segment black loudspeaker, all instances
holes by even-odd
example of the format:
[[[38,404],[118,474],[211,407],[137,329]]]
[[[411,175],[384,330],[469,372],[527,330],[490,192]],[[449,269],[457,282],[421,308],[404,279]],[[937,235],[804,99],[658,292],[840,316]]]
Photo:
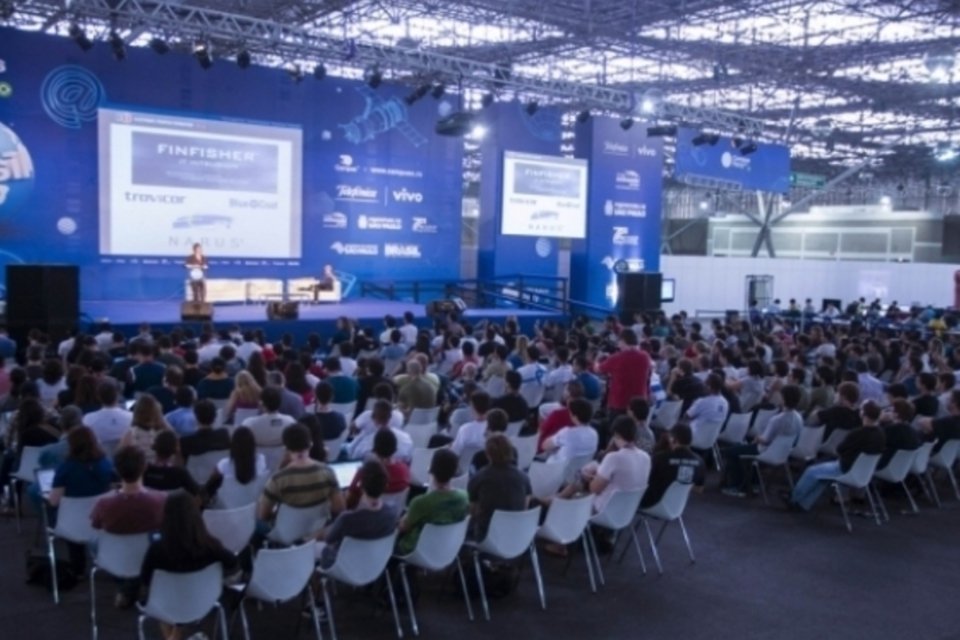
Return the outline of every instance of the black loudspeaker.
[[[458,297],[453,297],[448,299],[439,299],[428,302],[425,306],[425,310],[427,317],[432,318],[438,316],[443,316],[455,313],[459,313],[466,310],[467,306],[463,299]]]
[[[294,320],[299,317],[299,302],[272,301],[267,303],[267,320],[287,319]]]
[[[181,319],[184,321],[210,321],[213,317],[213,304],[204,302],[184,301],[181,305]]]
[[[618,274],[619,305],[618,306],[622,321],[632,324],[634,314],[638,312],[648,312],[661,310],[662,273],[631,272]]]
[[[79,268],[74,266],[32,265],[7,265],[6,270],[6,312],[8,328],[20,345],[26,344],[26,335],[32,329],[38,329],[48,334],[54,343],[64,339],[75,331],[79,320]]]

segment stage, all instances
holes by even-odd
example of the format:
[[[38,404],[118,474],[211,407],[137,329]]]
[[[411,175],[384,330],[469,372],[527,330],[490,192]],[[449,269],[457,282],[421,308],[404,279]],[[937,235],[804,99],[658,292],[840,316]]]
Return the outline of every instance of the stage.
[[[284,333],[289,333],[300,343],[310,332],[317,332],[326,338],[332,333],[337,318],[345,317],[358,321],[360,327],[369,328],[379,334],[383,327],[383,317],[389,314],[401,320],[404,313],[410,311],[416,316],[418,326],[429,327],[431,322],[426,316],[424,304],[373,298],[355,298],[336,303],[299,305],[299,318],[295,320],[267,320],[266,304],[215,304],[213,322],[217,328],[228,328],[237,324],[243,329],[262,329],[269,340],[274,340]],[[167,332],[176,327],[188,327],[197,332],[202,323],[195,321],[180,321],[180,301],[163,300],[154,302],[132,301],[81,301],[82,330],[91,331],[99,322],[108,321],[113,329],[129,336],[136,333],[140,324],[147,321],[154,330]],[[466,320],[475,324],[484,320],[502,324],[509,316],[516,316],[524,332],[531,332],[536,321],[562,321],[566,318],[559,313],[511,308],[467,309],[463,316]]]

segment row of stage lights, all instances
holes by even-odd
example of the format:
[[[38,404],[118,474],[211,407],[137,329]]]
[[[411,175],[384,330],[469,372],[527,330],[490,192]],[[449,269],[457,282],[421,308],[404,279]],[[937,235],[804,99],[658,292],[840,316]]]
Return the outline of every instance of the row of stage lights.
[[[404,102],[411,106],[428,95],[438,101],[446,93],[446,85],[441,82],[423,83],[404,98]],[[202,69],[207,70],[213,66],[214,60],[210,44],[201,40],[194,45],[192,54]],[[95,44],[78,24],[70,24],[68,36],[84,51],[89,51]],[[126,42],[116,31],[110,31],[107,41],[116,60],[121,61],[126,58]],[[377,89],[383,82],[383,73],[375,64],[364,68],[363,80],[371,89]],[[674,125],[659,125],[647,127],[647,137],[672,137],[677,135],[678,127]],[[644,113],[652,115],[658,112],[662,98],[658,94],[644,97],[639,108]],[[744,156],[754,153],[758,147],[756,142],[733,137],[732,143]],[[695,146],[707,145],[714,146],[720,141],[720,134],[701,133],[692,140]],[[163,38],[153,37],[147,45],[157,54],[164,55],[172,49]],[[236,65],[243,70],[249,68],[253,62],[251,52],[242,48],[235,57]],[[289,64],[286,69],[294,82],[299,83],[306,75],[297,64]],[[312,76],[317,80],[323,80],[327,74],[326,66],[321,62],[312,69]],[[540,108],[538,101],[531,100],[524,105],[524,112],[533,117]],[[494,93],[489,92],[481,96],[480,103],[483,108],[488,108],[495,102]],[[624,131],[630,130],[635,124],[634,118],[627,116],[618,123]],[[576,121],[585,124],[591,117],[591,110],[585,109],[577,114]]]

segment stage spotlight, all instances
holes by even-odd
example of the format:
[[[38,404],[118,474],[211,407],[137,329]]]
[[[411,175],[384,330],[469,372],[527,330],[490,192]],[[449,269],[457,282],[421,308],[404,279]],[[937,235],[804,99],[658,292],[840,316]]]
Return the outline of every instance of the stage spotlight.
[[[630,117],[626,117],[621,120],[619,124],[621,128],[625,131],[629,130],[634,125],[634,120]]]
[[[438,100],[444,95],[446,88],[443,83],[436,83],[432,89],[431,94],[434,99]]]
[[[321,63],[315,66],[313,70],[313,77],[317,80],[322,80],[326,77],[327,71],[325,65]]]
[[[204,42],[197,42],[194,47],[193,54],[202,69],[207,70],[214,64],[209,45]]]
[[[533,116],[537,112],[539,108],[539,104],[535,99],[525,105],[524,110],[529,116]]]
[[[117,32],[113,31],[110,34],[108,41],[113,55],[117,61],[121,61],[125,59],[126,55],[125,44],[123,39]]]
[[[432,85],[428,84],[422,84],[404,98],[404,102],[408,105],[412,105],[427,95],[431,91]]]
[[[647,114],[656,114],[660,112],[663,104],[663,93],[659,89],[653,88],[646,91],[643,95],[639,105],[642,113]]]
[[[884,195],[879,198],[879,206],[886,208],[890,208],[892,205],[892,199],[888,195]]]
[[[286,69],[293,83],[298,84],[303,81],[303,73],[301,69],[298,65],[291,63]]]
[[[487,128],[481,124],[476,124],[473,128],[470,133],[470,138],[477,140],[482,140],[485,136],[487,132]]]
[[[72,24],[69,28],[68,33],[70,38],[84,51],[88,51],[93,47],[93,43],[82,28],[75,24]]]
[[[383,78],[382,73],[378,67],[374,66],[368,66],[364,71],[363,78],[367,85],[372,89],[376,89],[381,85]]]
[[[576,118],[577,122],[582,124],[588,122],[591,116],[589,109],[584,109],[577,114]]]
[[[170,48],[167,42],[163,39],[159,37],[153,37],[149,42],[149,47],[156,53],[160,55],[164,55],[170,51]]]
[[[647,128],[647,137],[669,137],[677,135],[677,126],[673,125],[662,125],[660,126],[655,126]]]
[[[707,145],[714,146],[720,141],[720,134],[701,133],[696,136],[691,141],[694,146],[700,146]]]
[[[487,93],[484,94],[481,98],[481,104],[482,108],[488,108],[495,102],[495,97],[493,93]]]
[[[754,153],[758,150],[758,146],[756,142],[751,140],[752,141],[748,141],[739,148],[741,155],[745,156],[750,155]]]
[[[251,65],[252,59],[251,54],[245,48],[237,54],[236,59],[237,66],[241,69],[247,69]]]

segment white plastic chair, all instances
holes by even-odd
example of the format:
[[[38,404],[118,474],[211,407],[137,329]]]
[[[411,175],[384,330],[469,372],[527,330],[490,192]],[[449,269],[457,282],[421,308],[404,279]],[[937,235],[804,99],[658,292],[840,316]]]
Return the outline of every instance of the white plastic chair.
[[[518,436],[509,438],[517,453],[517,464],[519,469],[526,472],[530,467],[536,455],[538,435],[534,435],[523,437]]]
[[[692,439],[690,447],[695,450],[709,451],[713,454],[714,462],[718,471],[720,468],[720,460],[719,449],[717,443],[720,432],[723,426],[723,422],[707,422],[699,425],[693,430]]]
[[[406,507],[410,489],[407,487],[401,491],[392,493],[385,493],[380,497],[384,505],[394,509],[398,515],[403,513]]]
[[[683,402],[679,400],[672,401],[668,400],[663,402],[655,412],[651,425],[655,428],[669,431],[677,422],[680,419]]]
[[[217,509],[233,509],[257,502],[270,475],[266,473],[255,478],[246,484],[242,484],[233,476],[224,478],[220,487],[217,491],[215,503]]]
[[[929,468],[929,462],[935,442],[924,442],[916,452],[910,473],[916,475],[925,494],[931,502],[939,508],[941,507],[940,499],[932,480]]]
[[[231,509],[208,509],[203,511],[202,518],[210,535],[219,540],[226,550],[238,555],[250,542],[256,529],[256,503],[250,503],[246,505]]]
[[[538,529],[536,537],[546,540],[552,543],[567,546],[581,538],[587,565],[588,575],[592,592],[596,593],[596,587],[590,542],[584,532],[591,518],[593,498],[592,493],[578,498],[556,498],[551,501],[544,523]]]
[[[357,404],[357,401],[346,403],[332,403],[330,406],[331,409],[342,414],[347,424],[350,424],[353,420]]]
[[[519,437],[522,430],[527,421],[524,420],[508,423],[505,435],[509,438]]]
[[[35,473],[40,467],[40,458],[42,451],[42,447],[24,446],[21,451],[17,469],[10,477],[10,488],[13,496],[17,530],[18,534],[22,533],[21,512],[22,507],[20,496],[22,489],[35,481]]]
[[[91,631],[93,640],[98,640],[98,628],[96,608],[96,597],[95,576],[98,571],[102,571],[115,578],[124,579],[139,578],[144,558],[150,543],[150,534],[116,535],[101,531],[97,537],[97,550],[90,573],[90,605]]]
[[[235,427],[242,425],[245,419],[260,416],[260,410],[255,408],[239,408],[234,410],[234,412],[231,424]]]
[[[531,485],[532,495],[539,499],[548,498],[556,495],[563,483],[566,477],[567,467],[565,464],[534,461],[529,468],[528,474]]]
[[[643,573],[647,572],[641,546],[634,527],[631,526],[635,519],[642,499],[643,491],[617,491],[610,498],[605,505],[604,509],[590,518],[590,525],[586,529],[586,535],[590,543],[592,555],[600,584],[605,585],[603,573],[599,556],[591,527],[607,529],[614,533],[614,549],[622,531],[628,530],[639,559]],[[620,560],[625,555],[630,545],[629,541],[625,544]]]
[[[954,473],[952,468],[955,463],[960,452],[960,439],[952,439],[944,443],[939,452],[932,454],[929,460],[929,465],[934,468],[943,469],[947,474],[950,481],[956,497],[960,502],[960,490]]]
[[[104,496],[94,496],[90,497],[62,497],[58,506],[56,523],[54,527],[45,526],[46,533],[47,551],[51,569],[53,600],[58,605],[60,600],[56,569],[56,553],[55,542],[57,538],[81,545],[88,545],[96,539],[98,533],[92,526],[90,516],[95,504]],[[42,509],[44,521],[46,521],[46,509]]]
[[[449,436],[454,439],[461,426],[473,420],[475,415],[470,407],[462,407],[453,411],[449,418]]]
[[[438,426],[436,422],[431,423],[409,423],[405,425],[404,430],[410,437],[415,448],[426,448],[432,436],[436,434],[438,430]]]
[[[338,640],[329,588],[329,580],[335,580],[354,587],[361,587],[373,583],[382,575],[386,581],[398,638],[403,637],[392,581],[386,569],[396,541],[397,533],[395,532],[388,536],[373,540],[360,540],[350,537],[344,538],[338,548],[334,564],[328,568],[319,567],[317,570],[320,575],[328,622],[333,640]]]
[[[743,455],[741,460],[752,461],[751,469],[755,471],[758,478],[764,502],[769,505],[769,501],[761,465],[776,467],[780,466],[784,468],[787,480],[792,491],[794,484],[789,464],[789,456],[796,440],[794,436],[783,435],[776,438],[761,452],[756,455]]]
[[[825,426],[814,427],[804,426],[801,430],[796,443],[790,453],[790,458],[800,461],[804,463],[808,463],[816,458],[819,449],[822,444],[825,431]]]
[[[727,444],[738,445],[743,443],[749,428],[752,414],[748,413],[731,413],[728,418],[725,427],[718,436],[718,441]]]
[[[440,407],[426,408],[421,408],[413,409],[406,424],[408,425],[425,425],[436,424],[438,420]]]
[[[328,462],[334,462],[338,460],[343,448],[349,434],[349,428],[345,428],[337,438],[330,440],[324,440],[324,445],[326,452]]]
[[[191,456],[187,459],[186,468],[194,480],[201,485],[207,482],[214,471],[218,462],[229,454],[229,450],[216,450],[197,455]]]
[[[416,448],[413,450],[410,468],[411,482],[418,485],[425,486],[429,486],[430,482],[430,477],[429,470],[434,453],[440,448]]]
[[[878,469],[873,476],[873,481],[880,480],[901,485],[909,500],[913,513],[918,513],[918,508],[909,489],[905,484],[905,480],[913,467],[919,449],[913,450],[897,450],[883,469]],[[877,502],[886,521],[890,520],[888,511],[880,493],[874,485]]]
[[[877,526],[881,524],[879,514],[872,493],[869,489],[869,485],[874,474],[881,454],[865,454],[861,453],[854,462],[849,471],[831,481],[831,485],[836,493],[848,532],[852,532],[852,525],[847,513],[846,505],[841,486],[845,486],[849,488],[865,490]]]
[[[840,429],[835,428],[817,450],[819,454],[829,457],[837,457],[837,448],[839,445],[846,437],[849,432],[848,430]]]
[[[325,524],[329,518],[329,506],[326,502],[312,507],[298,508],[283,504],[278,507],[274,524],[266,538],[271,542],[283,546],[293,545],[302,539],[314,536]]]
[[[679,524],[691,563],[695,563],[695,559],[683,519],[683,515],[693,484],[674,481],[667,489],[658,503],[640,511],[641,520],[645,528],[650,543],[653,556],[659,572],[662,576],[663,571],[658,551],[657,545],[669,523],[675,521]],[[655,540],[648,522],[650,518],[664,521]]]
[[[263,454],[264,456],[267,468],[271,473],[278,470],[286,450],[282,444],[277,446],[257,446],[257,452]]]
[[[311,540],[305,544],[281,549],[261,549],[255,556],[249,583],[232,587],[236,590],[243,590],[243,596],[238,606],[245,640],[250,640],[249,624],[244,604],[250,599],[276,605],[292,600],[306,591],[317,640],[323,640],[313,591],[309,581],[314,573],[315,555],[315,543]]]
[[[466,447],[461,453],[459,457],[459,475],[465,474],[469,473],[474,456],[478,453],[483,450],[482,447]]]
[[[454,477],[450,479],[450,484],[451,488],[459,490],[466,492],[469,482],[469,477],[470,477],[468,473],[464,473]]]
[[[474,616],[462,564],[459,558],[459,553],[464,544],[469,523],[469,516],[460,522],[446,525],[426,524],[420,533],[416,548],[409,554],[394,556],[399,562],[399,571],[402,581],[413,633],[419,636],[419,628],[407,574],[407,567],[412,566],[424,571],[439,572],[455,563],[463,592],[469,619],[473,622]]]
[[[505,560],[511,560],[518,557],[524,553],[529,552],[542,608],[546,610],[546,598],[534,538],[538,529],[541,506],[523,511],[506,511],[496,510],[492,515],[485,538],[478,542],[467,541],[467,545],[473,549],[474,568],[486,620],[490,620],[489,606],[482,578],[480,555],[485,554]]]
[[[147,603],[139,606],[138,629],[139,640],[145,640],[144,623],[147,618],[154,619],[169,625],[179,625],[199,622],[213,609],[217,610],[219,626],[222,640],[228,640],[226,619],[219,601],[223,579],[223,570],[220,563],[214,563],[199,571],[188,573],[172,573],[157,569],[152,576]]]
[[[779,412],[775,409],[762,409],[757,412],[748,434],[755,436],[763,433],[771,419]]]

